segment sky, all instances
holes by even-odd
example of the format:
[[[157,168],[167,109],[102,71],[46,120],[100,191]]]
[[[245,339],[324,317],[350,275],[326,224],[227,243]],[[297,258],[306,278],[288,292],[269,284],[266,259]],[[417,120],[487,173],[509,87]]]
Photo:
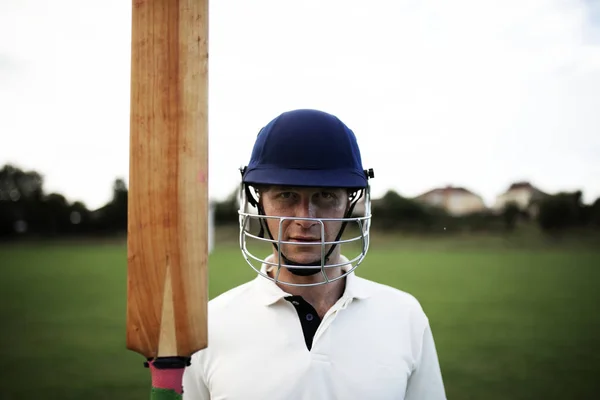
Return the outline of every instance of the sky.
[[[337,115],[357,134],[365,168],[375,168],[372,193],[377,198],[390,189],[411,197],[438,186],[463,186],[482,196],[488,205],[514,181],[529,181],[544,191],[582,190],[587,203],[600,196],[600,1],[555,0],[427,0],[303,0],[210,1],[209,66],[209,196],[217,201],[229,195],[239,184],[239,167],[246,164],[259,129],[280,113],[295,108],[316,108]],[[113,180],[128,177],[129,149],[129,98],[131,2],[118,0],[90,1],[4,0],[0,1],[0,166],[9,163],[44,174],[45,191],[62,193],[71,201],[82,201],[90,208],[98,208],[110,200]]]

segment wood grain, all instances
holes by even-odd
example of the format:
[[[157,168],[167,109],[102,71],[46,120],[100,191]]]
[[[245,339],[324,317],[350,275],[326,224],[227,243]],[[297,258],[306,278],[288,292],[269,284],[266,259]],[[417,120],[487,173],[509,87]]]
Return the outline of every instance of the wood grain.
[[[197,177],[208,177],[208,0],[134,0],[132,5],[130,157],[128,218],[128,277],[127,284],[126,347],[149,358],[160,356],[187,356],[207,346],[208,254],[208,180]]]

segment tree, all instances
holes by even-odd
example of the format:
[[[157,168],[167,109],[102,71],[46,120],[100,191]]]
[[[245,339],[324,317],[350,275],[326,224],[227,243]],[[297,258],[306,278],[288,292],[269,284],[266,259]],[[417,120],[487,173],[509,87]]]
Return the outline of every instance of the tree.
[[[540,205],[538,218],[538,222],[543,231],[551,233],[557,233],[566,229],[581,225],[582,205],[582,195],[581,190],[573,193],[568,193],[562,192],[552,196],[549,196],[540,201]]]
[[[372,208],[374,217],[373,226],[384,230],[424,228],[429,227],[432,222],[432,216],[425,207],[415,201],[411,200],[400,195],[393,190],[389,190],[382,198],[373,201]]]
[[[88,233],[92,230],[91,221],[91,214],[85,205],[81,202],[74,202],[69,208],[69,221],[71,225],[70,231],[73,233],[83,234],[84,233]]]
[[[238,199],[239,189],[235,189],[224,201],[220,202],[215,202],[214,211],[214,219],[215,225],[224,225],[237,224],[239,220],[238,209]]]
[[[17,201],[23,199],[33,201],[40,201],[43,195],[43,177],[38,173],[34,171],[26,171],[9,164],[3,167],[0,171],[0,200],[8,200]]]
[[[43,177],[38,173],[34,171],[25,171],[13,165],[7,164],[0,169],[0,236],[6,237],[38,230],[43,226],[43,218],[40,211],[43,194]]]
[[[51,193],[43,199],[42,207],[41,207],[43,218],[44,233],[53,236],[65,235],[70,229],[70,207],[67,201],[63,195],[56,193]]]
[[[596,228],[600,228],[600,196],[589,208],[589,222],[592,227]]]
[[[119,233],[123,233],[127,231],[128,205],[128,189],[123,179],[116,179],[113,184],[113,195],[111,201],[99,209],[94,212],[93,226],[96,233],[108,234]]]
[[[506,231],[514,231],[519,217],[521,213],[520,209],[517,204],[513,202],[508,202],[505,206],[502,214],[505,225]]]
[[[113,196],[111,204],[111,214],[114,229],[118,231],[127,231],[128,203],[128,189],[123,179],[116,179],[113,185]]]

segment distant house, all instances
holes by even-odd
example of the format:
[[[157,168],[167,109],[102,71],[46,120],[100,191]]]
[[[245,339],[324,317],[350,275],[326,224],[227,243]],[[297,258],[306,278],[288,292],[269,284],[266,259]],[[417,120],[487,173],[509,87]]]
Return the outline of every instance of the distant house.
[[[496,200],[492,208],[496,212],[501,212],[507,204],[512,203],[516,204],[521,211],[528,211],[532,217],[536,217],[538,210],[538,201],[549,195],[528,182],[515,182],[503,193],[497,196]]]
[[[443,209],[450,215],[459,216],[480,212],[488,210],[482,197],[464,188],[460,187],[447,186],[443,188],[436,188],[422,194],[413,199],[422,204]]]

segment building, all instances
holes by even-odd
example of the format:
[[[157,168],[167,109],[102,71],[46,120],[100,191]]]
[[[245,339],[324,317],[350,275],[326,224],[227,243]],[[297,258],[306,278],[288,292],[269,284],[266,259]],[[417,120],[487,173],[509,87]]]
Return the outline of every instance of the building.
[[[502,212],[508,203],[513,203],[517,205],[521,211],[528,211],[531,216],[536,217],[538,210],[538,206],[537,202],[548,195],[548,194],[542,191],[528,182],[515,182],[503,193],[497,196],[496,200],[492,208],[496,212]]]
[[[488,210],[482,197],[464,188],[458,187],[448,186],[443,188],[436,188],[422,194],[414,198],[415,201],[428,206],[440,208],[444,210],[449,214],[455,216],[461,216]]]

